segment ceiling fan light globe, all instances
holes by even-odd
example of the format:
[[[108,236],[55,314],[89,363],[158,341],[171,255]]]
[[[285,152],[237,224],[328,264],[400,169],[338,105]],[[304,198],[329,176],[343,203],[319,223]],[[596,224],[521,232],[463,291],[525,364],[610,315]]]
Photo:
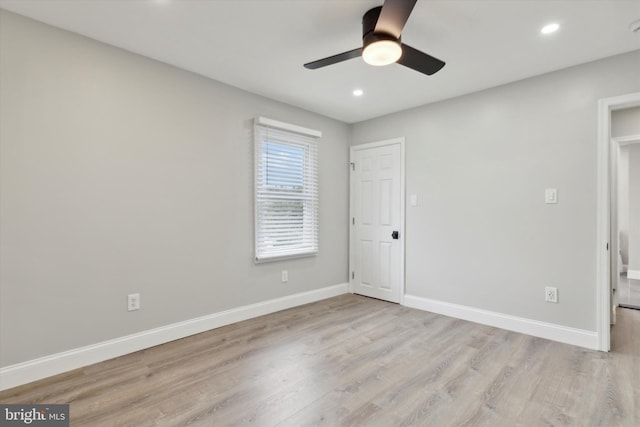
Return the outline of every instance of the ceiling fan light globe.
[[[368,64],[375,66],[382,66],[391,64],[397,62],[402,55],[402,48],[399,42],[392,40],[380,40],[368,44],[364,49],[362,55],[364,61]]]

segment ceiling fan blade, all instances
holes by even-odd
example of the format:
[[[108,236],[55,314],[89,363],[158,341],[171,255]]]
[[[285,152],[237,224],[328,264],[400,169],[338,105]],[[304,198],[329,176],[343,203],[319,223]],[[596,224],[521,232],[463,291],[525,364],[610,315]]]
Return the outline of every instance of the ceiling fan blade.
[[[397,38],[399,38],[404,27],[417,1],[418,0],[385,0],[377,22],[375,26],[374,33],[384,33],[392,35]]]
[[[353,50],[345,52],[325,58],[308,63],[304,64],[304,67],[308,69],[315,69],[323,67],[344,61],[355,58],[361,56],[362,52],[362,48],[358,48]]]
[[[401,57],[397,62],[400,64],[427,75],[432,75],[441,69],[445,64],[445,62],[439,59],[417,50],[403,43],[402,48],[403,53]]]

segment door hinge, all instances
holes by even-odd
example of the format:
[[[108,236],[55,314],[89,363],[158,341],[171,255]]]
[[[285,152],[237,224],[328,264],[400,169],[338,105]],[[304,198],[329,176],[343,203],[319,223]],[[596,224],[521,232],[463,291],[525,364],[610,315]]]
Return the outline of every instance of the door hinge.
[[[350,162],[351,167],[352,171],[355,171],[355,164],[354,162]]]
[[[351,276],[352,279],[355,279],[355,272],[352,271]]]
[[[352,217],[352,225],[355,225],[355,219],[356,218]]]

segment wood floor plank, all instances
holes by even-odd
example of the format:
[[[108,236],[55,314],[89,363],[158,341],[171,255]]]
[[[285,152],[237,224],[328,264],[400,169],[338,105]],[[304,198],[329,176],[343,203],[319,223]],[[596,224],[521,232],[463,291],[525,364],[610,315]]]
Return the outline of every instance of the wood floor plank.
[[[70,403],[72,426],[471,426],[640,426],[640,311],[618,309],[618,323],[612,330],[612,353],[603,353],[493,328],[354,295],[344,295],[238,323],[93,365],[0,393],[1,403]]]

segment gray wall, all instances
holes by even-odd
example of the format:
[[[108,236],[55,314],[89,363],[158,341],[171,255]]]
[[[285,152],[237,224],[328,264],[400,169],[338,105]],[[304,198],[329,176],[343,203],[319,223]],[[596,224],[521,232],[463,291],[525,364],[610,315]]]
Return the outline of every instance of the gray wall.
[[[2,11],[0,15],[1,166],[0,209],[0,366],[4,366],[227,309],[348,281],[348,125],[233,88],[188,72]],[[252,119],[256,114],[323,131],[319,149],[320,179],[320,253],[317,257],[260,265],[253,264]],[[126,313],[126,294],[141,292],[142,310]],[[289,283],[280,283],[280,269],[289,269]]]
[[[618,222],[619,241],[621,262],[624,266],[628,266],[629,252],[628,236],[629,228],[629,146],[617,146],[618,156],[617,168],[618,172],[617,191],[617,206],[618,210],[617,214]]]
[[[597,109],[598,99],[640,91],[640,50],[631,53],[575,67],[469,95],[409,110],[352,126],[351,143],[356,144],[404,136],[407,143],[407,195],[418,194],[418,207],[406,207],[406,292],[415,296],[588,330],[596,331],[596,247]],[[544,301],[544,286],[559,287],[559,304],[551,304]],[[559,203],[551,206],[544,203],[544,188],[557,188]]]
[[[640,107],[632,107],[634,108],[629,108],[613,111],[611,115],[611,137],[619,137],[640,135]]]
[[[629,159],[629,233],[628,243],[629,247],[629,270],[640,272],[640,144],[635,144],[628,147]]]

